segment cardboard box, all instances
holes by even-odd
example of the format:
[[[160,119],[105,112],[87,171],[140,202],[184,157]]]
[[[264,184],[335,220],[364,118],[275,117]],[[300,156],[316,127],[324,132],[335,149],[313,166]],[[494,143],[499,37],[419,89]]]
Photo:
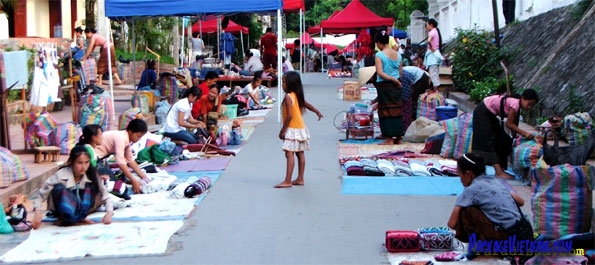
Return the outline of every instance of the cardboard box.
[[[361,100],[361,88],[358,82],[356,81],[346,81],[344,82],[343,91],[343,100],[348,101],[356,101]]]

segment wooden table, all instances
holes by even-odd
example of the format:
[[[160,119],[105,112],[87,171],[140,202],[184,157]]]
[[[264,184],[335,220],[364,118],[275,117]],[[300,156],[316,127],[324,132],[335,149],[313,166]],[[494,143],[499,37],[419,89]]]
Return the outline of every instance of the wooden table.
[[[249,83],[253,80],[253,77],[239,77],[220,76],[218,79],[217,84],[221,86],[225,85],[231,88],[233,88],[233,84],[239,85],[239,86],[243,87]],[[263,85],[265,81],[267,87],[271,87],[272,82],[273,78],[263,78]],[[204,81],[204,78],[199,78],[200,82]]]

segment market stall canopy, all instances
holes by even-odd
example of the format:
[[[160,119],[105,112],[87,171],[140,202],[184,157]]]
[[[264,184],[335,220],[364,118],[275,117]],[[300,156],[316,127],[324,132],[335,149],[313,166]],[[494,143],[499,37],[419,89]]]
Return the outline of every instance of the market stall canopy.
[[[300,8],[304,13],[305,11],[305,5],[304,0],[283,0],[283,12],[286,13],[299,13]]]
[[[330,33],[331,30],[349,30],[383,26],[391,27],[394,23],[394,18],[384,18],[375,14],[371,11],[359,0],[352,0],[342,11],[326,20],[323,20],[320,24],[324,33]]]
[[[213,33],[217,33],[218,28],[217,17],[200,22],[196,22],[192,27],[192,32],[201,32],[201,26],[202,28],[202,33],[205,34]],[[249,34],[249,29],[240,25],[236,23],[229,19],[229,23],[225,31],[235,34],[243,33],[244,34]]]
[[[390,35],[394,37],[395,38],[400,39],[404,39],[408,37],[408,36],[407,32],[394,28],[393,28]]]
[[[282,0],[220,0],[215,3],[210,1],[202,0],[170,0],[166,1],[160,0],[105,0],[105,15],[111,19],[124,20],[131,17],[164,16],[192,16],[202,14],[218,14],[243,13],[261,13],[279,10],[283,5]]]

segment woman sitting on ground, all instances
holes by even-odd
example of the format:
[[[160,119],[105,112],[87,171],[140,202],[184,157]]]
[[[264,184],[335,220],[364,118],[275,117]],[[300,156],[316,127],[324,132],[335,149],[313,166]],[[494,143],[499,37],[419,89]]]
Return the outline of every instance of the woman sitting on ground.
[[[155,60],[151,59],[150,58],[147,62],[146,68],[141,74],[140,80],[137,87],[137,90],[149,90],[147,91],[153,90],[157,93],[159,94],[159,95],[156,96],[160,96],[160,93],[158,90],[155,90],[155,86],[157,81],[157,74],[155,70]]]
[[[70,225],[81,222],[89,224],[94,222],[86,218],[87,215],[95,211],[100,205],[104,204],[106,209],[106,213],[101,221],[105,224],[111,224],[113,213],[113,207],[112,202],[104,186],[100,182],[95,167],[91,165],[91,157],[85,146],[77,145],[71,151],[65,166],[63,166],[47,180],[36,193],[33,198],[34,211],[35,213],[32,224],[33,229],[39,228],[43,217],[41,211],[43,201],[48,201],[47,209],[52,211],[60,225]]]
[[[251,51],[247,50],[245,55],[246,59],[243,69],[243,70],[239,71],[239,74],[243,76],[249,76],[253,75],[257,72],[259,71],[263,72],[263,64],[259,58],[253,55]]]
[[[531,225],[524,216],[519,207],[524,204],[524,200],[515,193],[510,191],[501,181],[493,176],[485,175],[485,166],[483,158],[469,152],[458,159],[457,166],[457,171],[462,183],[465,188],[462,193],[457,199],[456,203],[448,222],[448,226],[456,231],[456,238],[464,242],[469,242],[469,236],[475,235],[477,240],[507,240],[509,236],[516,236],[518,241],[525,239],[533,239],[533,231]]]
[[[243,97],[245,102],[247,102],[247,108],[251,109],[254,108],[261,108],[259,97],[259,92],[258,90],[262,83],[262,71],[260,71],[255,73],[252,81],[239,91],[239,95]]]
[[[206,124],[193,118],[191,114],[192,106],[201,96],[201,92],[199,88],[193,85],[191,88],[186,90],[184,97],[175,103],[168,112],[164,128],[165,132],[164,135],[172,139],[186,142],[189,144],[194,144],[198,143],[198,137],[186,128],[204,128]]]
[[[197,119],[204,122],[209,126],[216,125],[216,121],[213,119],[208,120],[208,114],[211,112],[219,114],[221,113],[221,106],[223,102],[226,98],[226,95],[220,95],[220,88],[216,84],[212,84],[210,87],[209,93],[205,95],[202,95],[198,101],[200,108],[198,112],[198,117],[194,117]]]

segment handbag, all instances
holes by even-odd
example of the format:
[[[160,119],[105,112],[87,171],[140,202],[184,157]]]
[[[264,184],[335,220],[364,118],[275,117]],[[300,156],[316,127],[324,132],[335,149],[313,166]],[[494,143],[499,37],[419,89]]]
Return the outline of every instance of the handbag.
[[[387,230],[386,233],[386,240],[385,244],[388,252],[413,252],[420,251],[421,247],[419,235],[416,231],[408,230]]]
[[[591,130],[586,140],[582,144],[573,146],[559,146],[559,141],[558,136],[553,130],[547,130],[544,136],[543,145],[543,158],[546,163],[551,166],[564,164],[579,165],[584,165],[595,147],[595,130]],[[552,147],[547,143],[548,133],[552,133],[554,136],[554,144]]]
[[[432,227],[428,228],[422,228],[417,230],[419,234],[421,243],[421,248],[424,250],[453,250],[455,240],[454,236],[454,232],[447,227]]]

